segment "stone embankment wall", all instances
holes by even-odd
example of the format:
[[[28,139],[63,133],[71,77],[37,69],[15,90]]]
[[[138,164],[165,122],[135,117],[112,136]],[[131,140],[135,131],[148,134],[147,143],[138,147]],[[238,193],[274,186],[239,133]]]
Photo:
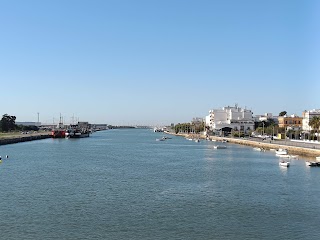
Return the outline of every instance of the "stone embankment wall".
[[[249,146],[253,147],[257,147],[269,150],[270,149],[277,149],[281,148],[283,149],[287,149],[289,154],[299,155],[303,156],[312,157],[320,156],[320,150],[318,149],[307,148],[294,146],[290,146],[281,144],[277,144],[277,142],[276,141],[271,143],[265,142],[261,142],[244,139],[231,138],[227,138],[212,136],[208,137],[212,140],[222,141],[224,139],[231,143],[240,144]],[[184,134],[173,134],[177,136],[188,137],[192,137],[192,135]],[[200,138],[205,139],[205,136],[201,135],[200,134]],[[199,136],[198,134],[197,137]]]
[[[49,133],[42,133],[44,134],[31,135],[15,136],[16,137],[4,138],[0,139],[0,145],[3,145],[16,143],[29,141],[38,140],[42,139],[49,138],[51,137]]]

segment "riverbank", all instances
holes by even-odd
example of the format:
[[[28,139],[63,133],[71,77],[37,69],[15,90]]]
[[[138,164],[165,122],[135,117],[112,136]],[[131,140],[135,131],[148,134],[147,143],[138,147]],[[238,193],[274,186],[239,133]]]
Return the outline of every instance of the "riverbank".
[[[209,140],[213,140],[220,141],[226,140],[230,143],[240,144],[243,145],[262,148],[268,150],[273,149],[277,149],[281,148],[283,149],[287,149],[289,154],[298,155],[309,157],[315,157],[320,156],[320,150],[318,149],[307,148],[302,146],[292,146],[286,145],[282,143],[275,141],[268,142],[264,142],[256,141],[248,139],[231,138],[212,136],[208,136]],[[177,134],[169,132],[165,132],[169,134],[170,134],[187,138],[191,138],[195,136],[194,134],[183,134],[181,133]],[[206,139],[206,136],[197,134],[196,136],[202,139]]]
[[[19,134],[9,134],[1,135],[0,140],[0,146],[3,145],[16,143],[29,141],[38,140],[49,138],[51,137],[50,132],[35,132],[37,133]]]

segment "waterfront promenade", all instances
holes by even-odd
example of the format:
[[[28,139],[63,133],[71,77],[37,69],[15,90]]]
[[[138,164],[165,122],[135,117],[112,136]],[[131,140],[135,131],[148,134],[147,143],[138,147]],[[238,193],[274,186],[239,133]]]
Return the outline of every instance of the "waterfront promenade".
[[[259,147],[267,150],[274,149],[284,148],[288,150],[289,154],[295,154],[308,157],[315,157],[320,156],[320,144],[313,143],[307,142],[299,142],[287,140],[264,140],[257,138],[238,138],[226,137],[208,136],[209,140],[221,141],[225,140],[231,143],[239,144],[254,147]],[[166,133],[184,137],[189,138],[195,137],[194,134],[190,134],[180,133],[176,134],[171,132],[166,132]],[[207,138],[203,135],[196,134],[196,136],[202,139],[206,139]]]

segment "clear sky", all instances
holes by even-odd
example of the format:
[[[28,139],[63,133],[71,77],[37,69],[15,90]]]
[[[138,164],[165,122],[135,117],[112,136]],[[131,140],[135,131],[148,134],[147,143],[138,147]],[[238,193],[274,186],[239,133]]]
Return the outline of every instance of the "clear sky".
[[[58,120],[60,112],[66,122],[70,122],[72,116],[79,120],[94,123],[125,124],[166,124],[190,121],[194,117],[205,117],[209,110],[235,104],[252,110],[254,115],[270,112],[275,115],[284,110],[291,114],[301,115],[302,111],[320,107],[320,1],[302,0],[219,0],[57,0],[53,1],[33,0],[0,0],[0,114],[16,115],[18,121],[37,121],[38,111],[41,123],[51,123]]]

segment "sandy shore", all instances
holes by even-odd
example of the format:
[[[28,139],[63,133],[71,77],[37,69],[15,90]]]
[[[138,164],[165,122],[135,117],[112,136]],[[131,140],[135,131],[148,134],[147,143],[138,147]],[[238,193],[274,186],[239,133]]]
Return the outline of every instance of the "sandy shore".
[[[210,136],[209,139],[218,141],[227,140],[228,142],[238,144],[245,145],[253,147],[257,147],[262,148],[268,150],[273,149],[277,149],[281,148],[283,149],[287,149],[289,154],[299,155],[313,158],[319,156],[320,156],[320,150],[318,149],[307,148],[299,146],[291,146],[287,145],[279,144],[275,141],[271,143],[265,142],[261,142],[252,140],[235,138],[228,138],[222,137]],[[196,135],[190,134],[178,134],[167,132],[166,133],[174,135],[189,138],[189,137],[193,137]],[[196,136],[202,138],[200,139],[205,139],[205,137],[206,136],[197,134]]]

